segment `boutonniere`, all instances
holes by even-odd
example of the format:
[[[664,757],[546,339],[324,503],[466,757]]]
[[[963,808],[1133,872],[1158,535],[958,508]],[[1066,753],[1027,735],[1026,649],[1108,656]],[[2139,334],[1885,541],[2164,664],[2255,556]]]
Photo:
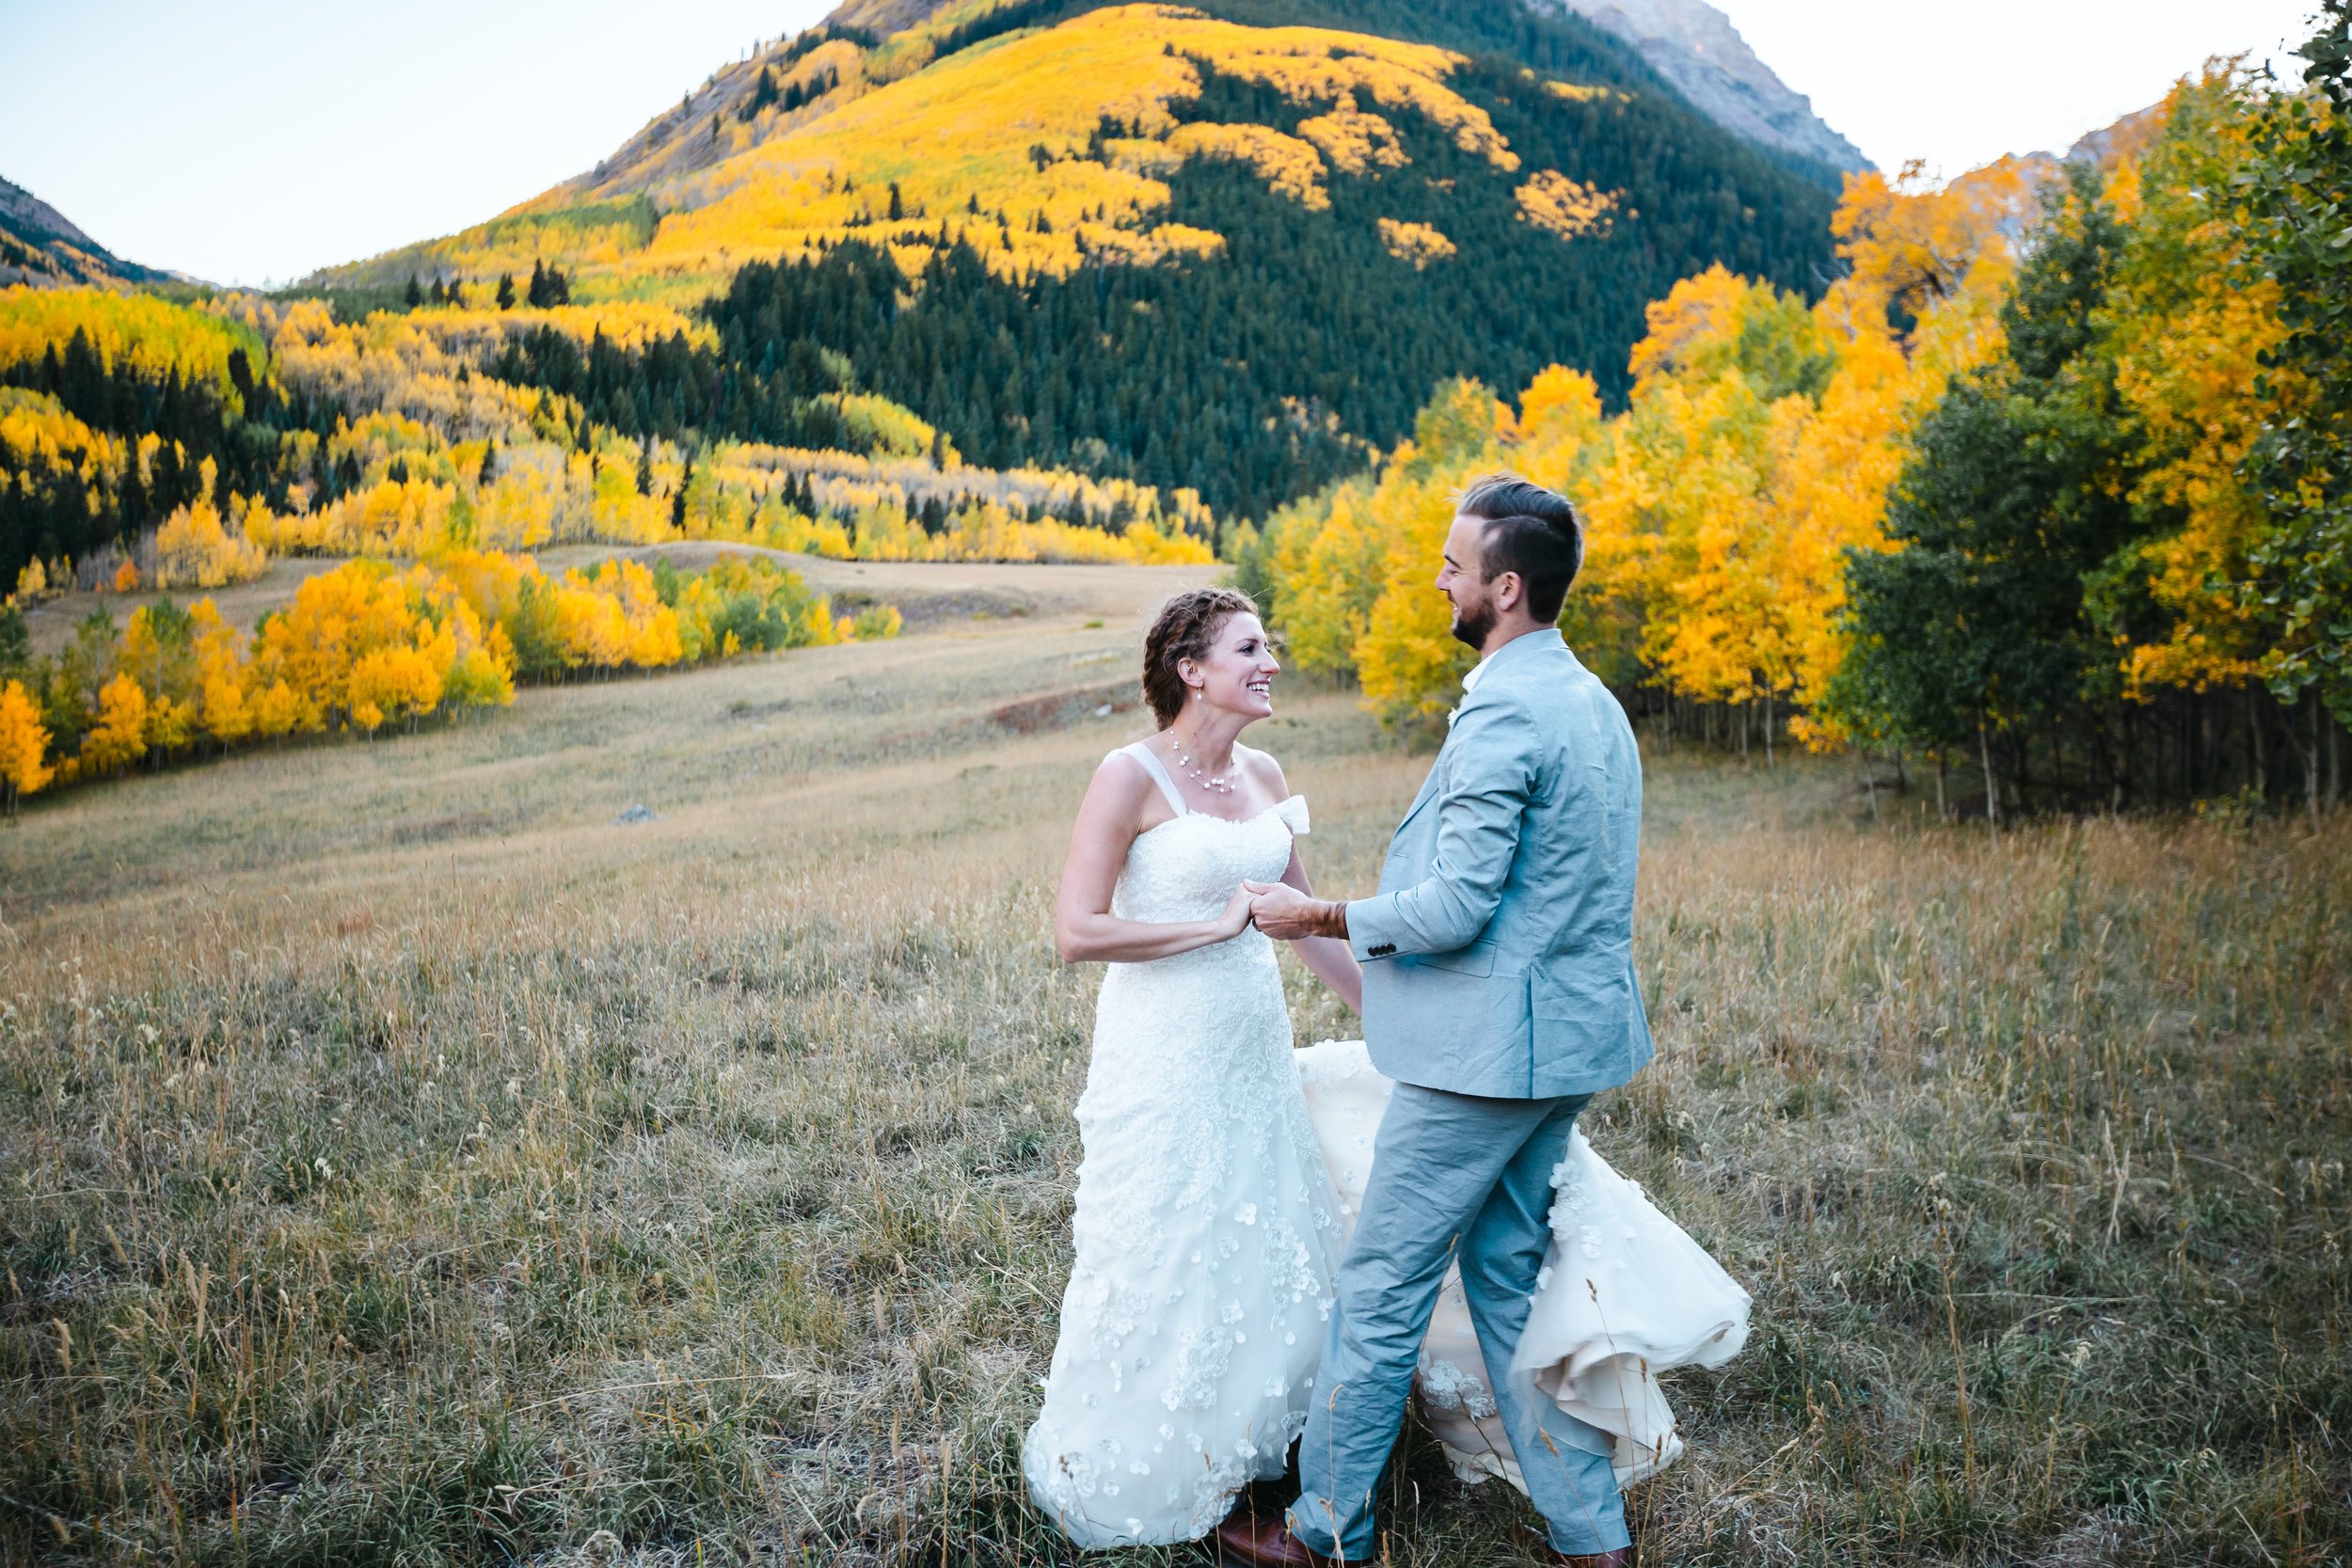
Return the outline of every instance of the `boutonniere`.
[[[1459,714],[1459,706],[1449,709],[1446,718],[1446,724],[1449,731],[1454,727]]]

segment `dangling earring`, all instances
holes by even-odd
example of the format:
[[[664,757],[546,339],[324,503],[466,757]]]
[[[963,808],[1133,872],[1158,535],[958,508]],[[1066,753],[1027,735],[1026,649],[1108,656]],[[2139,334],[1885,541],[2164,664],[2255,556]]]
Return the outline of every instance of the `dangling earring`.
[[[1195,689],[1194,693],[1194,697],[1196,701],[1204,699],[1204,690],[1201,689]]]

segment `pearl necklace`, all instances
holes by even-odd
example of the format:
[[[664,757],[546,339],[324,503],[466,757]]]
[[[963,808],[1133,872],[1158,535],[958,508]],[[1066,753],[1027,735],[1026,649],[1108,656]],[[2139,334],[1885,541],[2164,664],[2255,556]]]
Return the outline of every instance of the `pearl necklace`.
[[[1171,731],[1170,736],[1171,751],[1177,763],[1190,779],[1206,790],[1230,797],[1235,789],[1238,768],[1238,757],[1230,757],[1228,765],[1222,775],[1212,776],[1198,767],[1186,752],[1185,743]]]

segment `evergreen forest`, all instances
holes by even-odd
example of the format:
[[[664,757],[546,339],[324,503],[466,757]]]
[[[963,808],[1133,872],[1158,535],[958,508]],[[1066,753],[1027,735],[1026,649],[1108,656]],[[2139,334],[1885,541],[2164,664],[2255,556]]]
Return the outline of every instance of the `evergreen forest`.
[[[1170,175],[1166,222],[1222,234],[1219,252],[1141,266],[1110,250],[1066,271],[1003,277],[965,230],[1052,229],[1045,212],[986,211],[977,198],[939,218],[927,261],[910,285],[894,252],[902,236],[848,234],[808,258],[748,264],[702,310],[720,337],[702,352],[676,341],[600,356],[548,333],[509,342],[487,370],[581,399],[595,418],[642,436],[723,435],[803,445],[835,444],[836,421],[810,399],[852,380],[919,411],[977,463],[1042,463],[1198,492],[1220,514],[1253,515],[1357,468],[1403,435],[1429,391],[1454,373],[1514,384],[1553,361],[1590,367],[1611,399],[1629,389],[1624,355],[1642,331],[1642,309],[1678,278],[1715,263],[1815,294],[1831,275],[1831,189],[1708,123],[1661,92],[1547,92],[1523,58],[1620,81],[1643,70],[1615,50],[1530,21],[1528,30],[1491,37],[1454,25],[1434,31],[1522,51],[1468,62],[1449,85],[1486,113],[1526,167],[1560,167],[1614,198],[1609,222],[1570,239],[1527,220],[1510,180],[1427,120],[1392,115],[1401,158],[1329,176],[1327,203],[1312,206],[1274,189],[1246,162],[1197,158]],[[1298,102],[1198,57],[1199,96],[1170,106],[1178,125],[1262,125],[1291,135],[1331,104]],[[1434,227],[1449,246],[1440,260],[1402,257],[1383,240],[1382,220]],[[1134,128],[1104,118],[1084,146],[1039,152],[1041,172],[1059,156],[1100,158]],[[969,48],[1029,15],[1022,6],[992,11],[943,45]],[[896,186],[885,222],[914,222]],[[1343,106],[1368,116],[1378,106],[1360,91]]]

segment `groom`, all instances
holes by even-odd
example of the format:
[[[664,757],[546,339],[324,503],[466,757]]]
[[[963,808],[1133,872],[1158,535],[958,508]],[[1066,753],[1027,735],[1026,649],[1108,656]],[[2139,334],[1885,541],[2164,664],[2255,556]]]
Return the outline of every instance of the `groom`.
[[[1453,604],[1453,634],[1481,653],[1430,774],[1394,836],[1375,897],[1344,902],[1312,900],[1284,884],[1253,884],[1255,925],[1279,941],[1318,934],[1346,940],[1364,967],[1363,1028],[1374,1064],[1395,1081],[1353,1242],[1343,1266],[1299,1463],[1304,1493],[1281,1521],[1238,1513],[1217,1533],[1227,1557],[1263,1566],[1368,1562],[1376,1555],[1374,1507],[1443,1275],[1456,1260],[1494,1393],[1532,1498],[1547,1522],[1546,1560],[1591,1568],[1629,1568],[1633,1560],[1606,1433],[1563,1412],[1511,1366],[1549,1239],[1550,1172],[1565,1156],[1574,1117],[1597,1091],[1624,1084],[1652,1053],[1629,953],[1642,785],[1636,744],[1619,703],[1568,651],[1553,624],[1583,554],[1581,520],[1566,499],[1509,473],[1478,479],[1459,498],[1436,584]]]

